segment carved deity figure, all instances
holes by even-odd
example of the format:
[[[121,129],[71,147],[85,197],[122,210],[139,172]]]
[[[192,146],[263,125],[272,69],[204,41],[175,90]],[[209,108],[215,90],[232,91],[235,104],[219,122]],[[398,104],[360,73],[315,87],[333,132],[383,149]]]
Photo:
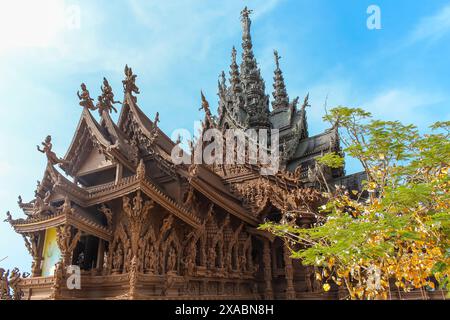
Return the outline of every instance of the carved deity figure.
[[[246,271],[247,267],[247,260],[245,256],[245,254],[242,254],[239,258],[239,266],[241,270],[242,271]]]
[[[191,251],[185,258],[184,261],[184,265],[187,275],[191,275],[194,273],[195,265],[194,255]]]
[[[125,271],[128,272],[130,271],[131,263],[131,262],[133,255],[131,246],[128,246],[128,250],[127,251],[124,263],[125,265]]]
[[[112,90],[112,88],[106,78],[104,76],[103,80],[103,84],[101,87],[102,95],[98,97],[98,100],[97,107],[99,111],[100,116],[104,110],[110,113],[111,113],[113,109],[117,114],[117,109],[112,105],[115,104],[119,104],[122,102],[118,101],[114,101],[114,94]]]
[[[176,252],[173,246],[170,247],[168,258],[167,261],[167,271],[174,271],[176,270],[177,258]]]
[[[156,267],[155,269],[156,263],[156,254],[155,249],[153,245],[152,246],[151,244],[145,253],[144,264],[144,268],[145,272],[152,273],[156,272]]]
[[[51,165],[59,164],[63,164],[67,162],[66,161],[62,159],[57,157],[55,153],[52,150],[51,135],[48,135],[42,143],[43,148],[41,149],[38,144],[37,146],[37,150],[42,153],[44,153],[47,157],[47,158]]]
[[[208,252],[208,265],[209,269],[211,269],[215,268],[216,264],[216,259],[217,255],[215,249],[216,248],[211,247]]]
[[[93,100],[90,96],[89,92],[87,89],[85,84],[83,83],[82,82],[80,86],[81,88],[81,94],[80,91],[77,91],[77,95],[79,99],[80,100],[79,105],[89,109],[91,110],[95,110],[97,109],[94,105]]]
[[[120,271],[121,267],[122,269],[123,261],[123,254],[124,254],[121,246],[119,245],[116,251],[114,252],[113,259],[112,264],[113,262],[113,269],[116,271]]]

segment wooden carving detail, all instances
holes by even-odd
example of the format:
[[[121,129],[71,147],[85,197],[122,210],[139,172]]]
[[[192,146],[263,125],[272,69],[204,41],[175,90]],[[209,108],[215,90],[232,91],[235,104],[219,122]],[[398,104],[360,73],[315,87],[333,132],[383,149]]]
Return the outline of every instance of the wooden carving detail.
[[[110,85],[106,78],[104,76],[103,80],[103,84],[101,87],[102,94],[98,98],[98,102],[96,107],[98,108],[100,116],[104,110],[105,111],[109,113],[110,113],[114,110],[117,114],[117,109],[115,108],[113,104],[121,104],[121,102],[119,101],[115,101],[114,98],[114,94]]]
[[[127,196],[123,196],[123,210],[128,220],[129,231],[130,233],[131,247],[133,255],[137,255],[138,249],[138,245],[139,237],[141,236],[142,228],[148,217],[151,209],[154,207],[154,202],[151,200],[144,200],[139,189],[131,202],[130,198]]]
[[[75,233],[75,228],[69,225],[63,225],[57,228],[57,243],[62,255],[62,260],[63,268],[71,264],[72,254],[81,236],[81,230],[77,230]]]
[[[98,210],[99,211],[105,216],[107,222],[107,226],[108,228],[112,228],[113,216],[113,214],[110,208],[108,207],[107,207],[103,202]]]
[[[79,99],[80,100],[79,105],[90,110],[94,110],[97,109],[94,105],[93,101],[95,100],[90,97],[90,94],[85,84],[83,83],[82,82],[80,86],[81,88],[81,94],[78,90],[77,93],[77,95]]]
[[[142,158],[139,162],[139,163],[136,170],[136,175],[138,179],[145,179],[146,173],[145,163],[144,162]]]
[[[284,185],[278,181],[273,181],[267,178],[261,178],[241,183],[236,183],[233,187],[233,191],[243,197],[245,203],[251,206],[253,213],[257,216],[260,214],[261,210],[265,208],[268,203],[272,204],[276,208],[284,214],[289,213],[298,217],[303,216],[301,215],[307,213],[314,214],[316,206],[321,200],[321,193],[317,190],[309,188],[304,188],[297,186],[289,186],[285,181]]]
[[[17,267],[11,270],[6,270],[0,267],[0,300],[21,300],[23,296],[23,293],[19,286],[19,282],[24,278],[28,278],[29,274],[25,272],[22,275]]]
[[[285,244],[283,248],[283,254],[285,266],[286,288],[286,299],[295,299],[296,294],[295,293],[293,281],[294,277],[294,272],[292,263],[292,259],[290,257],[290,251],[287,244]]]
[[[135,83],[137,76],[138,75],[133,74],[132,68],[128,67],[128,65],[126,65],[124,70],[125,78],[122,82],[123,84],[124,92],[130,94],[130,95],[135,103],[137,101],[136,97],[132,95],[133,93],[138,94],[140,93],[138,88]]]

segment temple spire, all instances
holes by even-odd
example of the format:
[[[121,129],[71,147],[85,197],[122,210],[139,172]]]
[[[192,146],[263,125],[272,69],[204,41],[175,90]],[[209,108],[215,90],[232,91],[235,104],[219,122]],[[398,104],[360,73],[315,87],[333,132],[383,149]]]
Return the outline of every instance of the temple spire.
[[[265,84],[262,78],[255,58],[252,49],[252,44],[250,32],[251,22],[249,15],[252,11],[245,7],[241,12],[241,21],[243,30],[242,41],[242,46],[243,50],[242,57],[242,61],[240,67],[240,77],[243,89],[244,103],[244,107],[249,116],[249,125],[255,128],[268,128],[270,125],[268,117],[269,113],[269,99],[265,92]]]
[[[232,52],[232,63],[231,61],[229,76],[230,74],[230,80],[229,78],[231,89],[233,94],[238,94],[242,92],[241,82],[240,77],[239,68],[236,61],[236,55],[237,53],[235,48],[233,45]]]
[[[272,106],[274,110],[282,108],[287,108],[289,105],[289,99],[287,94],[283,76],[282,72],[279,66],[279,61],[281,58],[276,50],[274,50],[274,53],[276,68],[274,72],[274,85],[273,83],[274,90],[272,94],[274,99],[272,102]]]

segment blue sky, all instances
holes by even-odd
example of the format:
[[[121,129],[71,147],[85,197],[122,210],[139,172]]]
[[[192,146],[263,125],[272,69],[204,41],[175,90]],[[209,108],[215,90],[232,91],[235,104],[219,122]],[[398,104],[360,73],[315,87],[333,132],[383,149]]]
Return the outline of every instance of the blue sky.
[[[198,111],[201,88],[212,106],[216,106],[218,74],[223,70],[228,72],[231,48],[235,44],[240,54],[241,29],[238,12],[246,5],[254,10],[252,28],[255,55],[266,83],[267,93],[272,93],[273,49],[278,49],[289,95],[303,97],[310,91],[312,107],[308,109],[310,134],[317,134],[328,126],[320,120],[324,113],[323,105],[328,95],[328,105],[361,106],[380,118],[417,124],[424,131],[431,122],[450,118],[450,1],[356,0],[337,1],[331,0],[250,0],[207,1],[203,0],[140,1],[59,1],[53,0],[31,1],[20,0],[0,3],[0,109],[3,120],[0,129],[0,212],[2,220],[7,209],[17,218],[21,213],[16,203],[19,194],[27,201],[32,199],[37,180],[41,179],[46,162],[45,156],[36,151],[36,147],[48,133],[53,136],[54,150],[62,157],[70,142],[81,112],[76,94],[81,82],[85,82],[94,98],[99,94],[102,76],[107,76],[118,98],[122,96],[121,82],[125,62],[138,74],[137,83],[141,90],[138,100],[140,106],[151,118],[159,110],[162,129],[169,133],[178,128],[192,129],[194,121],[203,115]],[[10,268],[16,265],[26,271],[30,266],[30,259],[22,240],[6,223],[0,223],[0,260],[7,257],[0,265]],[[377,4],[381,10],[382,30],[370,30],[366,28],[367,6]],[[79,10],[79,27],[69,24]],[[348,173],[358,170],[354,162],[349,161]]]

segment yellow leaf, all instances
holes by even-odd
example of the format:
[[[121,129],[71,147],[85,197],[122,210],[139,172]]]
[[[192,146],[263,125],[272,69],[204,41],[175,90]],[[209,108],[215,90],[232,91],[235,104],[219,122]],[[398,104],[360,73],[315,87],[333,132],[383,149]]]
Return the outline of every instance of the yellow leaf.
[[[326,284],[323,284],[323,289],[326,293],[327,292],[330,290],[330,285],[328,283],[324,283]]]

